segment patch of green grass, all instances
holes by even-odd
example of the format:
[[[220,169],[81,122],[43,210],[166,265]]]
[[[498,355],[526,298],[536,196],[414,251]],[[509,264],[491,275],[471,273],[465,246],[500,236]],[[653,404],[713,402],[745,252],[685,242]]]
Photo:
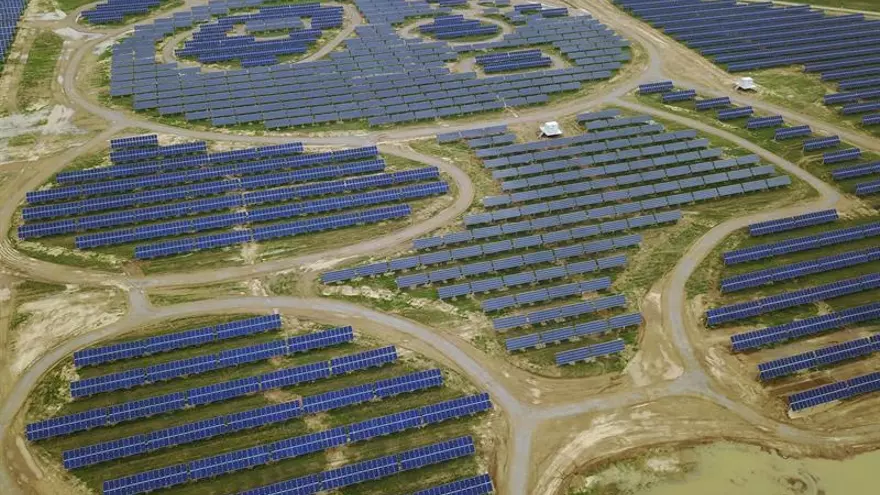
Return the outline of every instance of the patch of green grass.
[[[39,138],[36,133],[27,133],[21,134],[9,138],[8,143],[9,147],[18,147],[31,146],[35,144]]]
[[[32,280],[24,280],[16,286],[16,298],[22,300],[32,300],[44,296],[57,293],[62,292],[67,288],[64,285],[48,283]]]
[[[147,294],[151,303],[158,306],[165,306],[215,298],[225,296],[238,296],[246,293],[246,285],[239,282],[229,282],[227,283],[213,284],[195,287],[190,286],[150,290]]]
[[[21,77],[18,98],[19,109],[27,109],[40,102],[52,99],[52,84],[55,78],[54,73],[65,39],[51,31],[41,31],[36,37],[30,50]]]

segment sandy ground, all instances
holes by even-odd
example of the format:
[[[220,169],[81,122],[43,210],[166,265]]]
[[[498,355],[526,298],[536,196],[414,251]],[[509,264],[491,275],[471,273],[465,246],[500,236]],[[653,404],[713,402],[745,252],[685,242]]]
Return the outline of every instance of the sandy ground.
[[[15,330],[10,344],[13,351],[14,357],[10,365],[13,374],[18,375],[38,357],[62,341],[117,321],[125,312],[124,300],[116,289],[84,290],[76,286],[68,286],[66,291],[49,297],[23,303],[16,310],[17,315],[26,315],[26,319]]]

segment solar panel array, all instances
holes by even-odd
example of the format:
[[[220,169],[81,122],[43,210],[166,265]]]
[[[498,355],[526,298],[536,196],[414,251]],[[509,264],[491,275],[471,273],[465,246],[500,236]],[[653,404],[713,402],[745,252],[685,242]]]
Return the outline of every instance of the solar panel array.
[[[130,369],[120,372],[72,381],[70,387],[72,397],[78,398],[145,385],[176,378],[185,377],[234,366],[319,349],[352,341],[354,337],[352,328],[348,326],[288,338],[269,341],[258,344],[225,350],[218,353],[202,355],[190,358],[165,362],[146,367]]]
[[[838,168],[832,171],[832,177],[837,181],[866,176],[880,173],[880,162],[873,162],[867,164]]]
[[[193,481],[203,478],[199,472],[213,476],[231,472],[255,465],[316,452],[334,446],[368,439],[485,411],[492,408],[487,393],[460,398],[314,433],[256,446],[241,451],[198,459],[183,465]],[[215,418],[186,425],[63,451],[64,468],[71,470],[193,442],[241,430],[285,421],[305,414],[295,401]],[[359,386],[337,392],[338,397],[355,392],[362,401],[362,392],[372,387],[375,397],[380,400],[397,395],[442,386],[443,378],[439,369],[433,369],[373,383],[366,388]],[[235,461],[253,449],[257,449],[265,455],[262,460],[248,466],[235,465]],[[126,478],[133,479],[147,473],[139,473]],[[342,407],[348,404],[338,403],[330,408]],[[399,419],[406,418],[406,423]],[[330,444],[324,443],[332,439]]]
[[[642,84],[638,87],[639,94],[643,94],[663,93],[667,92],[672,91],[673,87],[673,81],[661,81],[652,83]]]
[[[429,488],[412,494],[413,495],[487,495],[494,492],[494,486],[491,479],[488,474],[482,474],[477,476],[458,480],[445,484]]]
[[[487,394],[477,394],[426,406],[310,434],[285,439],[219,455],[200,459],[191,462],[127,476],[123,478],[105,481],[104,486],[126,493],[141,493],[158,487],[139,486],[133,483],[152,478],[155,473],[170,470],[187,474],[187,476],[175,479],[174,483],[159,485],[164,488],[187,482],[196,482],[206,478],[226,474],[260,465],[298,457],[355,442],[434,424],[447,420],[476,414],[489,410],[492,406]]]
[[[66,435],[100,426],[110,426],[120,422],[133,420],[158,414],[230,399],[257,392],[332,377],[397,361],[396,347],[389,346],[329,360],[275,371],[252,377],[213,384],[180,392],[99,408],[28,424],[26,428],[27,438],[32,441]],[[308,403],[304,402],[302,407],[307,407]]]
[[[130,97],[135,110],[155,110],[161,115],[178,115],[189,121],[208,121],[213,127],[262,122],[268,129],[359,120],[378,126],[483,112],[546,103],[551,95],[580,89],[583,82],[609,78],[630,56],[622,50],[629,44],[590,16],[533,16],[499,41],[452,46],[444,42],[401,38],[391,24],[435,13],[427,3],[398,0],[356,0],[357,6],[369,23],[355,27],[356,36],[346,39],[342,48],[317,61],[298,63],[274,63],[272,53],[255,58],[254,65],[237,70],[206,72],[197,67],[186,67],[173,63],[160,64],[155,61],[156,45],[177,30],[229,14],[229,9],[248,5],[268,9],[261,1],[213,1],[137,27],[132,35],[113,46],[110,94],[115,97]],[[574,63],[571,67],[478,78],[474,72],[452,73],[446,64],[458,58],[458,53],[479,50],[513,49],[549,43]],[[215,54],[223,57],[235,53],[235,43],[252,43],[245,35],[238,41],[222,40],[232,48]],[[473,28],[496,30],[496,25]],[[301,41],[287,39],[288,46]],[[460,34],[470,31],[447,31]]]
[[[112,345],[88,348],[74,352],[74,365],[79,368],[98,365],[124,359],[130,359],[167,352],[188,347],[198,346],[218,341],[280,329],[282,324],[280,315],[274,314],[258,317],[236,320],[214,326],[193,329],[137,340]]]
[[[700,100],[696,102],[695,107],[698,110],[704,110],[727,107],[731,104],[729,97],[719,97],[708,99]]]
[[[496,136],[506,134],[508,129],[506,124],[503,125],[472,129],[441,134],[437,134],[437,142],[440,144],[446,144],[464,139],[469,140]]]
[[[135,258],[146,259],[345,227],[365,223],[374,223],[410,215],[410,207],[404,204],[263,226],[259,224],[303,216],[309,216],[412,200],[448,192],[448,185],[441,181],[404,185],[440,178],[436,166],[384,174],[385,161],[376,157],[378,152],[375,146],[320,153],[303,154],[302,143],[295,143],[208,154],[204,142],[158,147],[153,136],[126,138],[112,141],[111,166],[59,174],[55,187],[27,193],[28,207],[23,209],[24,224],[18,228],[19,238],[26,239],[100,230],[76,237],[75,246],[80,249],[132,243],[254,224],[252,229],[239,229],[198,237],[179,238],[169,242],[135,246]],[[257,208],[264,203],[281,203],[273,206]],[[103,230],[130,225],[135,226],[114,230]]]
[[[824,80],[838,82],[841,93],[826,96],[825,104],[852,103],[841,110],[845,115],[880,110],[880,103],[858,103],[880,96],[880,77],[867,77],[880,74],[874,65],[879,61],[880,39],[877,35],[877,22],[863,14],[831,15],[822,10],[813,10],[807,5],[781,6],[768,2],[755,5],[751,3],[737,3],[727,0],[708,2],[697,0],[682,0],[674,2],[660,2],[652,0],[615,0],[615,3],[731,72],[738,72],[795,65],[804,66],[805,72],[821,72]]]
[[[780,294],[748,302],[730,305],[708,310],[706,316],[709,326],[751,317],[766,313],[800,305],[822,301],[832,298],[880,288],[880,273],[872,273],[859,277],[830,283],[805,289]]]
[[[823,315],[804,319],[784,324],[753,331],[736,334],[730,337],[733,351],[744,351],[803,337],[814,335],[834,329],[880,318],[880,303],[869,304]]]
[[[26,6],[26,0],[6,0],[0,8],[0,65],[5,64],[6,57],[14,40],[15,34],[17,31],[17,25]]]
[[[861,156],[862,153],[860,149],[855,148],[846,149],[837,151],[827,152],[823,154],[823,164],[832,164],[847,161],[858,160]]]
[[[490,24],[474,19],[465,19],[464,15],[459,15],[436,16],[431,23],[425,24],[419,26],[419,31],[441,40],[478,36],[494,35],[500,31],[500,27],[494,24]]]
[[[667,103],[685,101],[694,100],[696,97],[696,91],[692,89],[688,90],[672,91],[662,94],[661,100],[663,103]]]
[[[194,57],[201,63],[227,62],[235,60],[240,61],[242,67],[251,67],[277,64],[279,56],[302,54],[308,51],[310,45],[322,37],[322,29],[337,28],[342,26],[343,10],[341,6],[322,6],[316,2],[307,4],[265,6],[252,13],[218,16],[216,22],[200,25],[194,32],[192,38],[185,41],[183,47],[175,50],[177,57]],[[275,30],[288,30],[287,38],[257,39],[253,33]],[[231,34],[237,25],[245,24],[245,35]],[[301,18],[310,18],[309,30],[304,28]]]
[[[631,235],[587,243],[570,245],[554,249],[535,252],[520,256],[515,256],[488,262],[480,262],[423,273],[401,276],[396,279],[397,288],[408,288],[455,279],[472,277],[476,275],[562,260],[638,245],[641,241],[641,236]],[[475,293],[533,283],[537,280],[535,272],[527,271],[492,279],[482,280],[469,284],[469,291]],[[568,267],[571,272],[576,273],[596,266],[575,265],[577,267]],[[508,241],[500,241],[499,247],[513,249],[513,244]],[[610,264],[615,265],[624,261],[613,260]],[[489,252],[488,254],[496,254],[504,251]],[[443,297],[452,297],[447,292]],[[425,257],[434,257],[435,253]],[[486,253],[485,247],[482,253]]]
[[[548,67],[552,65],[552,59],[543,55],[541,50],[535,50],[513,51],[487,55],[480,55],[476,57],[477,64],[481,66],[486,74],[540,67]]]
[[[748,225],[749,235],[754,237],[774,233],[778,233],[806,227],[830,223],[837,221],[839,217],[836,209],[828,209],[796,216],[789,217]]]
[[[471,437],[465,436],[383,457],[346,465],[338,468],[281,482],[242,492],[238,495],[270,495],[295,493],[306,495],[343,488],[358,483],[385,478],[400,473],[475,454],[475,446]]]
[[[611,284],[610,276],[597,279],[554,286],[485,300],[481,304],[482,310],[486,312],[499,311],[514,307],[550,301],[557,299],[578,296],[584,293],[601,291],[610,288]]]
[[[730,109],[720,110],[717,115],[718,119],[722,121],[726,121],[749,117],[754,113],[753,109],[750,105],[745,107],[739,107]]]
[[[496,318],[492,320],[494,330],[503,332],[517,327],[532,326],[554,321],[577,317],[602,311],[626,306],[626,301],[624,295],[616,294],[586,301],[534,311],[526,314]]]
[[[778,141],[792,139],[796,137],[807,136],[812,134],[811,128],[807,125],[806,125],[775,129],[774,139]]]
[[[841,144],[840,138],[837,136],[832,136],[828,137],[821,137],[803,140],[803,151],[813,151],[821,149],[835,147]]]
[[[880,390],[880,371],[843,381],[837,382],[787,396],[790,410],[797,411],[834,401],[847,399],[863,394]]]
[[[722,292],[732,292],[773,283],[789,280],[807,275],[826,272],[855,266],[880,260],[880,248],[870,248],[861,250],[846,252],[838,254],[772,268],[747,273],[722,279],[721,284]]]
[[[747,129],[754,129],[775,128],[784,125],[784,120],[782,116],[776,115],[777,116],[761,117],[753,117],[748,120],[746,126]]]
[[[824,232],[819,234],[780,241],[722,253],[725,265],[729,265],[769,258],[776,256],[839,244],[861,239],[880,236],[880,222],[875,222],[853,227]]]
[[[856,195],[860,196],[864,196],[873,194],[877,194],[880,190],[880,179],[860,184],[857,185],[855,191]]]
[[[98,3],[94,8],[82,11],[82,16],[89,22],[93,24],[105,24],[122,22],[126,16],[141,14],[145,14],[161,4],[161,0],[105,0],[105,3]]]
[[[560,352],[555,354],[555,361],[557,366],[572,365],[581,361],[590,361],[598,357],[605,356],[622,352],[626,346],[622,339],[616,339],[611,341],[595,344],[575,349]]]
[[[790,356],[759,364],[759,376],[761,380],[770,380],[799,372],[869,355],[880,350],[880,334],[875,336],[853,340]]]
[[[531,334],[506,339],[505,346],[508,352],[520,351],[532,348],[539,348],[554,344],[558,344],[565,341],[572,341],[585,337],[599,335],[616,330],[639,325],[643,322],[641,313],[620,314],[607,319],[600,319]]]

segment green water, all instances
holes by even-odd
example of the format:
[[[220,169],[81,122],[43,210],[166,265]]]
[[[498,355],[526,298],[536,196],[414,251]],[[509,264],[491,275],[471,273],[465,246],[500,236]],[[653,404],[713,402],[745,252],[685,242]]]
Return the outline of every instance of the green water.
[[[880,451],[871,452],[840,461],[817,459],[789,459],[756,447],[736,444],[720,443],[678,451],[660,452],[636,460],[624,461],[578,481],[570,493],[581,495],[879,495],[880,491],[877,475],[880,470]]]

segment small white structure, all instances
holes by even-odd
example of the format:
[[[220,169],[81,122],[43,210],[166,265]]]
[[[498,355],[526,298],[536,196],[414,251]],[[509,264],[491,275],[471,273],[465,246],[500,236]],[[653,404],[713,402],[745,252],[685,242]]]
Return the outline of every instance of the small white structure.
[[[752,77],[741,77],[736,84],[736,89],[743,91],[756,91],[757,87]]]
[[[557,121],[550,121],[543,123],[540,127],[542,137],[554,137],[561,136],[563,133]]]

